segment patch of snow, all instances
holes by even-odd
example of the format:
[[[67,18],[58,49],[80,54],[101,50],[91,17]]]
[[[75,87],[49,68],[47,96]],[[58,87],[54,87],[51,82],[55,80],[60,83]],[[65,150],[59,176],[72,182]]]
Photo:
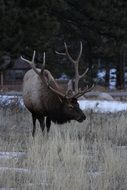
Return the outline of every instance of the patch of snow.
[[[96,172],[90,171],[91,172],[87,172],[88,176],[93,177],[97,177],[102,175],[103,174],[105,173],[101,171]]]
[[[0,106],[4,107],[11,106],[17,106],[21,108],[25,107],[24,106],[24,105],[23,101],[22,96],[16,96],[10,95],[12,96],[8,95],[10,96],[6,95],[0,95]]]
[[[0,152],[0,159],[9,159],[16,158],[23,157],[27,154],[24,152]]]
[[[97,98],[98,100],[102,100],[113,101],[113,97],[108,93],[102,92],[98,94]]]
[[[4,187],[0,188],[0,190],[18,190],[15,188],[7,188]]]
[[[127,110],[127,104],[126,102],[114,101],[98,100],[80,100],[78,101],[80,106],[80,107],[82,110],[86,110],[90,109],[94,111],[95,112],[116,112],[123,111]],[[0,95],[0,106],[3,107],[7,107],[12,106],[17,107],[22,109],[22,108],[24,109],[25,107],[23,101],[22,96],[17,96]]]
[[[82,110],[86,110],[90,109],[94,111],[95,112],[116,112],[123,111],[127,110],[127,103],[123,102],[115,101],[108,101],[102,100],[104,101],[98,100],[80,100],[79,103],[80,107]]]
[[[1,172],[4,171],[2,172],[6,171],[10,171],[13,172],[11,171],[22,173],[31,173],[31,170],[29,169],[23,168],[19,168],[5,167],[0,167],[0,170]]]
[[[105,77],[106,72],[103,68],[102,70],[99,70],[97,74],[97,77],[101,79]]]

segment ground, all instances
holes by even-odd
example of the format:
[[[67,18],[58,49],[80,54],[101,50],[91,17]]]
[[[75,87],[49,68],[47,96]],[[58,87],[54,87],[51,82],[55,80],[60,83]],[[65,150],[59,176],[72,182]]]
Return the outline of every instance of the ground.
[[[85,111],[87,118],[83,123],[73,122],[63,125],[52,125],[50,133],[42,134],[38,124],[37,125],[37,129],[34,140],[31,135],[32,125],[31,116],[27,110],[8,109],[2,108],[0,110],[0,129],[1,133],[0,138],[0,188],[36,190],[40,190],[44,189],[55,190],[59,189],[64,190],[72,189],[85,190],[126,190],[127,188],[127,137],[127,115],[126,111],[114,113],[96,113],[91,109]]]

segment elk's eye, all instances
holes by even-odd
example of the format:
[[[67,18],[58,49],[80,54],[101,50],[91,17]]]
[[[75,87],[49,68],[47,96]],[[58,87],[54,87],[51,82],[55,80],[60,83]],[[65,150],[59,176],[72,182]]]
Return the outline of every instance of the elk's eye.
[[[73,105],[70,104],[68,105],[69,109],[73,109]]]

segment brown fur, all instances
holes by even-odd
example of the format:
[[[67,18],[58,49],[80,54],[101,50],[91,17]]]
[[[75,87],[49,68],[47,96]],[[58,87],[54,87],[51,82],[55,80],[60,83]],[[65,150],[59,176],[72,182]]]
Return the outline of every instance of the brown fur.
[[[76,120],[80,122],[82,122],[86,118],[84,114],[79,107],[79,105],[77,101],[77,99],[73,98],[68,99],[64,98],[59,95],[55,93],[48,87],[47,83],[49,83],[55,89],[60,91],[60,87],[51,74],[48,70],[43,70],[43,72],[40,76],[38,75],[31,68],[25,75],[23,81],[23,97],[24,103],[28,110],[32,113],[33,123],[33,131],[32,135],[34,136],[36,127],[36,119],[38,119],[40,123],[40,126],[42,130],[43,131],[45,127],[45,122],[44,120],[46,116],[46,126],[48,131],[49,131],[51,123],[51,121],[60,124],[68,122],[72,120]],[[42,71],[39,68],[38,71]]]

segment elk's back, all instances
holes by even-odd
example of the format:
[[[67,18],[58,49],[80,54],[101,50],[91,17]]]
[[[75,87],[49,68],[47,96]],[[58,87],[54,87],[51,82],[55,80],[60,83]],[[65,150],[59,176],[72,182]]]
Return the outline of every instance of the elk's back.
[[[34,112],[45,112],[46,110],[46,102],[49,101],[45,99],[47,98],[49,92],[46,90],[48,90],[46,85],[45,82],[43,82],[35,72],[31,69],[25,75],[23,81],[23,98],[25,106],[27,107],[29,111]]]

